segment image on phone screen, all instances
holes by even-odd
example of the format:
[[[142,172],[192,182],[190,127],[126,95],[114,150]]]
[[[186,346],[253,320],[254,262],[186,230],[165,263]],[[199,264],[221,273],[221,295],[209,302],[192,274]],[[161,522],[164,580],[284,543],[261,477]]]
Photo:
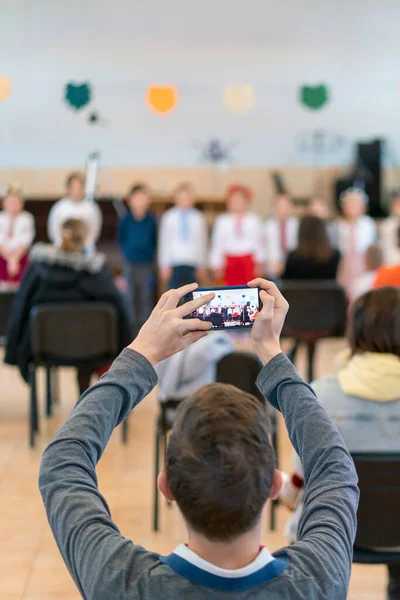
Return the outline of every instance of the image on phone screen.
[[[209,321],[213,324],[213,329],[242,328],[248,328],[252,326],[260,310],[259,292],[258,288],[251,288],[245,287],[228,287],[199,289],[190,294],[185,297],[185,302],[201,297],[211,292],[215,293],[214,299],[191,314],[189,318],[198,318],[205,321]]]

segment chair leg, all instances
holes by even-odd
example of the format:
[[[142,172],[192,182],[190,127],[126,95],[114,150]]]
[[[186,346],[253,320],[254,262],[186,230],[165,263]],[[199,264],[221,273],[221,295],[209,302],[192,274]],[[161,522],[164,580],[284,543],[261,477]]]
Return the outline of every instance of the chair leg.
[[[276,463],[278,469],[279,467],[279,458],[278,435],[278,431],[277,429],[278,421],[274,413],[272,421],[272,445],[274,449],[276,458]],[[270,530],[273,531],[276,529],[276,509],[279,504],[279,500],[272,500],[270,504]]]
[[[52,415],[52,372],[51,367],[46,367],[46,416],[49,417]]]
[[[159,423],[156,424],[155,445],[155,455],[154,478],[154,495],[153,518],[153,527],[154,531],[159,531],[159,500],[158,481],[159,467],[160,449],[160,445],[161,429]]]
[[[312,382],[314,379],[314,368],[313,370],[316,346],[315,342],[312,342],[307,344],[308,364],[308,382]]]
[[[128,424],[128,418],[127,418],[123,421],[122,426],[122,442],[125,446],[127,444],[128,438],[129,425]]]
[[[287,354],[288,357],[291,362],[295,365],[295,362],[297,354],[300,344],[300,342],[296,340],[291,348]]]
[[[60,403],[59,376],[59,371],[57,367],[51,368],[52,397],[54,404],[59,405]]]
[[[39,432],[38,413],[37,401],[36,378],[36,370],[35,365],[31,364],[29,367],[29,373],[30,395],[30,404],[29,427],[29,441],[30,447],[34,447],[35,443],[35,432]]]

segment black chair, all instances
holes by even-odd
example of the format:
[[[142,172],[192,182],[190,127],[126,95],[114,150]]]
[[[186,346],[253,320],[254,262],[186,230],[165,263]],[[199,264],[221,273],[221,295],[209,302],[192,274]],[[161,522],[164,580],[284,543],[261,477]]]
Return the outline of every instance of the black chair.
[[[223,357],[217,364],[217,381],[223,383],[230,384],[264,401],[263,397],[256,385],[256,380],[262,368],[262,365],[257,356],[250,353],[235,351]],[[278,432],[276,411],[270,406],[271,430],[272,444],[276,455],[277,463],[279,458],[278,445]],[[275,511],[278,503],[277,499],[270,502],[270,529],[275,531],[276,519]]]
[[[398,515],[400,503],[400,454],[386,453],[358,453],[352,455],[359,479],[360,501],[357,516],[357,532],[353,552],[353,562],[361,564],[373,564],[400,565],[400,550],[396,552],[388,552],[387,548],[400,548],[400,520]]]
[[[56,367],[87,367],[94,370],[114,360],[118,352],[117,314],[115,308],[111,305],[101,303],[83,302],[85,303],[47,304],[39,305],[32,310],[30,321],[33,359],[29,366],[30,402],[30,420],[29,439],[31,447],[35,446],[35,434],[38,430],[38,414],[36,380],[36,367],[41,366],[46,368],[47,378],[46,413],[50,417],[52,408],[52,370]]]
[[[11,291],[0,292],[0,346],[3,346],[5,343],[5,339],[7,327],[8,320],[11,309],[15,296],[15,292]]]
[[[280,289],[290,306],[283,330],[282,335],[288,337],[294,338],[296,343],[290,357],[293,361],[298,344],[303,342],[307,345],[308,361],[308,381],[314,380],[313,367],[316,345],[319,340],[331,337],[342,337],[345,331],[347,306],[345,293],[344,289],[333,281],[311,281],[285,281],[281,283]]]

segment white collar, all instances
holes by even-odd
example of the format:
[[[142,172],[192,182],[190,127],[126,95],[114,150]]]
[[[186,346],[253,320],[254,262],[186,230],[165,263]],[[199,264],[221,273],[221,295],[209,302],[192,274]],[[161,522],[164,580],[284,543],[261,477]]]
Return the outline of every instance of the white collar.
[[[195,566],[203,570],[220,577],[233,578],[246,577],[260,570],[274,560],[274,558],[270,553],[267,548],[263,547],[254,561],[242,568],[230,570],[219,567],[201,558],[184,544],[180,544],[174,551],[174,553]]]

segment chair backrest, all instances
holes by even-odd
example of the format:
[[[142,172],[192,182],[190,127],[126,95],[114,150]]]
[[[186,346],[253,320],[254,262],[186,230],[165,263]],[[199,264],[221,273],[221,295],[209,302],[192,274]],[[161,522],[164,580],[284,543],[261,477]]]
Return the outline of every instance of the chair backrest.
[[[13,302],[15,297],[15,292],[7,291],[9,292],[0,292],[0,344],[4,342],[5,337],[6,333],[8,320]]]
[[[400,498],[400,454],[384,453],[352,454],[359,478],[360,502],[357,515],[358,525],[355,546],[367,548],[387,548],[400,547],[400,520],[399,516]]]
[[[250,353],[235,351],[224,356],[217,364],[217,374],[216,378],[217,382],[229,384],[233,385],[240,389],[261,399],[262,396],[257,387],[255,382],[262,368],[262,365],[257,356]]]
[[[343,288],[333,281],[313,281],[287,281],[282,283],[280,290],[287,300],[290,306],[283,331],[283,335],[296,337],[296,333],[306,332],[333,336],[340,336],[344,334],[346,322],[346,297]]]
[[[114,306],[105,303],[83,302],[84,303],[46,304],[40,305],[34,308],[31,313],[31,341],[34,360],[36,364],[47,363],[73,366],[85,363],[105,363],[114,359],[118,353],[117,316]]]

